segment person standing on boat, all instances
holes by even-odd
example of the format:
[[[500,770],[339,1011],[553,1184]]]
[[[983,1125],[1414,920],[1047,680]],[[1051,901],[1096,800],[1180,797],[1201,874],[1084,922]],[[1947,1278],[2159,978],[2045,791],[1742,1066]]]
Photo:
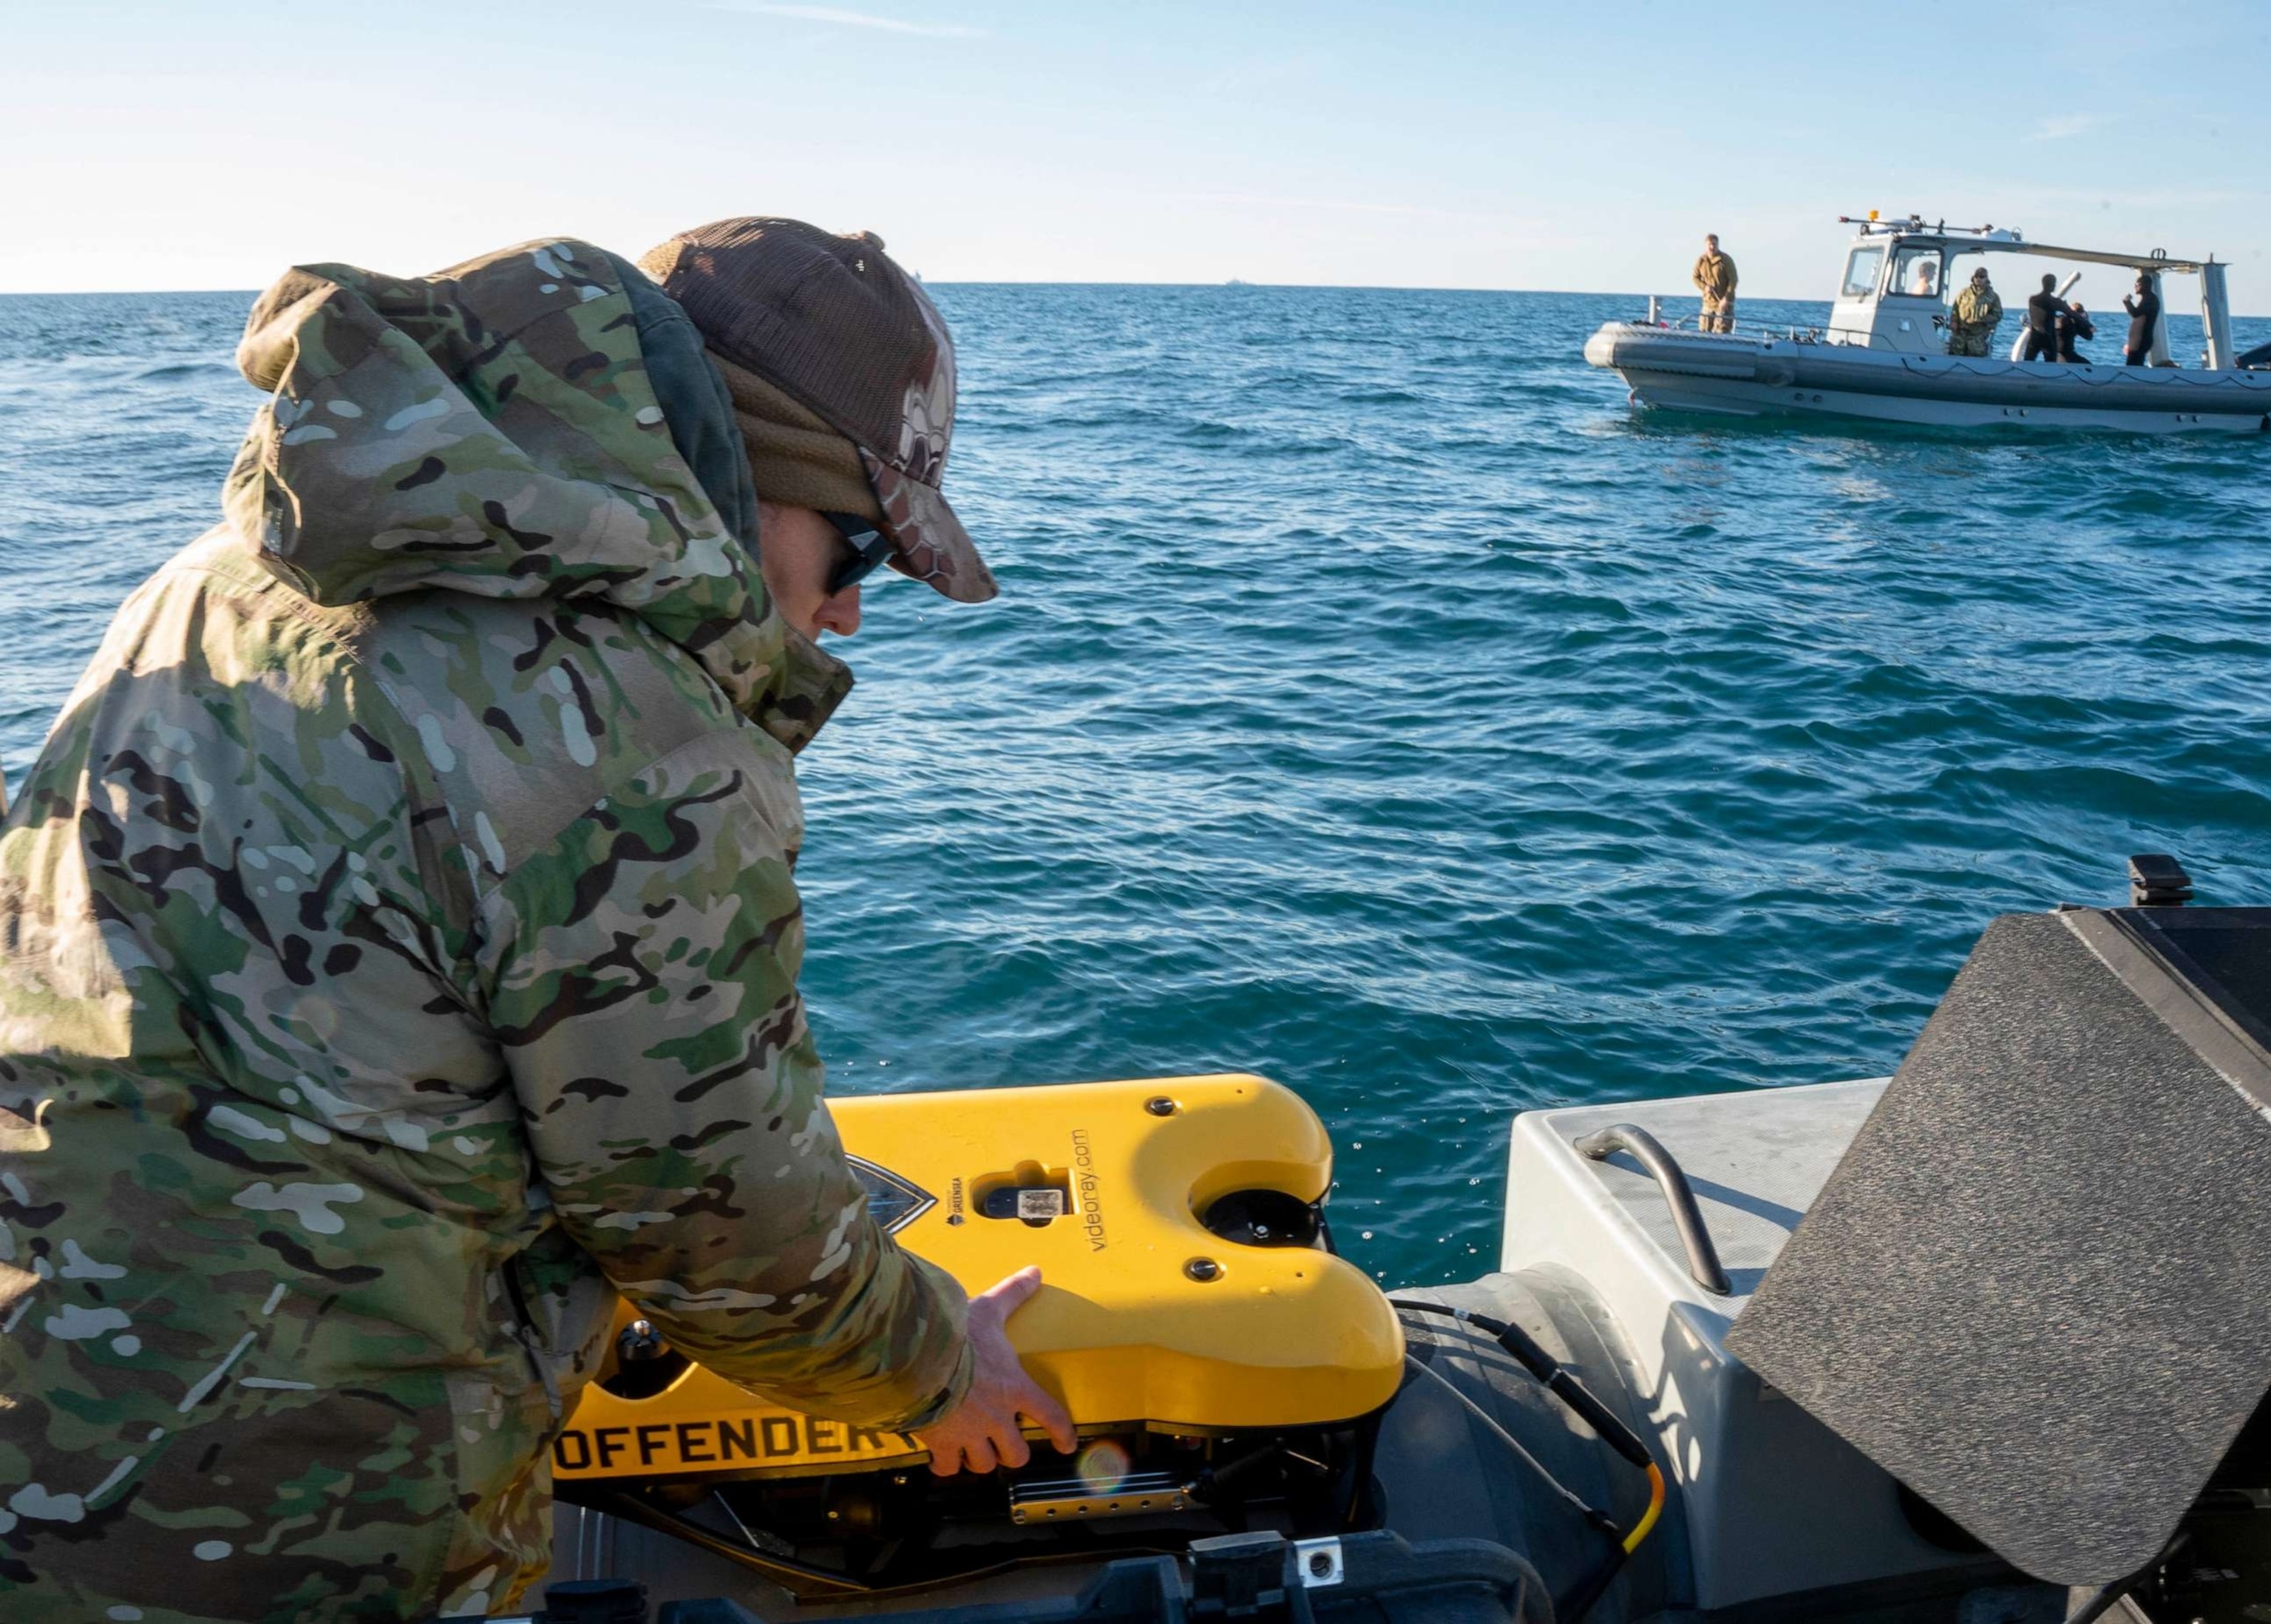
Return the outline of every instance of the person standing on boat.
[[[1992,338],[2004,315],[2003,304],[1992,284],[1987,269],[1983,265],[1974,271],[1966,287],[1957,294],[1953,309],[1948,353],[1954,356],[1984,357],[1990,354]]]
[[[2042,276],[2040,290],[2029,297],[2026,318],[2025,345],[2021,359],[2027,361],[2059,360],[2058,326],[2065,308],[2056,294],[2057,279],[2054,273],[2046,273]]]
[[[2135,279],[2133,296],[2125,296],[2122,306],[2131,319],[2125,344],[2124,364],[2127,366],[2150,366],[2156,334],[2161,314],[2161,302],[2149,272],[2141,272]]]
[[[1705,250],[1695,263],[1692,279],[1701,297],[1699,331],[1706,332],[1730,332],[1733,330],[1735,299],[1738,279],[1736,265],[1731,257],[1721,251],[1718,236],[1707,234]]]
[[[687,1355],[794,1410],[920,1439],[940,1473],[1023,1464],[1022,1414],[1069,1449],[1070,1418],[1022,1371],[1003,1322],[1039,1285],[1028,1269],[975,1299],[883,1233],[839,1144],[798,987],[805,922],[792,874],[805,832],[793,760],[849,690],[850,674],[814,639],[858,629],[861,577],[884,562],[962,603],[993,598],[995,584],[940,489],[957,402],[953,340],[926,294],[866,233],[838,237],[792,220],[737,219],[676,236],[637,264],[581,242],[541,240],[417,279],[328,264],[293,269],[254,304],[237,363],[267,393],[223,490],[224,521],[129,597],[0,828],[0,1614],[12,1624],[406,1619],[508,1612],[549,1561],[549,1446],[601,1360],[619,1292]]]
[[[2068,303],[2060,313],[2057,324],[2057,359],[2063,363],[2089,364],[2089,358],[2078,352],[2077,342],[2096,339],[2095,327],[2083,305],[2078,301]]]

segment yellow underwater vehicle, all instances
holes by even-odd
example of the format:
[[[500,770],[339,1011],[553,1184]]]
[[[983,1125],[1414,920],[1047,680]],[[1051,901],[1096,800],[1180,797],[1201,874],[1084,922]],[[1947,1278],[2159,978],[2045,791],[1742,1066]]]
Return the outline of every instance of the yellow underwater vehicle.
[[[933,1478],[914,1441],[778,1410],[685,1360],[625,1307],[608,1364],[555,1449],[557,1564],[535,1618],[556,1624],[703,1624],[890,1615],[923,1624],[1766,1624],[1769,1620],[1998,1624],[2105,1618],[2223,1623],[2271,1618],[2271,1441],[2253,1420],[2271,1382],[2271,909],[2187,908],[2188,883],[2167,859],[2133,859],[2133,906],[2005,916],[1992,926],[1893,1078],[1527,1113],[1513,1122],[1500,1268],[1465,1285],[1387,1292],[1334,1251],[1327,1215],[1332,1150],[1317,1116],[1287,1088],[1240,1074],[840,1101],[839,1125],[881,1221],[974,1289],[1035,1262],[1047,1284],[1009,1326],[1023,1358],[1079,1421],[1079,1448],[988,1477]]]

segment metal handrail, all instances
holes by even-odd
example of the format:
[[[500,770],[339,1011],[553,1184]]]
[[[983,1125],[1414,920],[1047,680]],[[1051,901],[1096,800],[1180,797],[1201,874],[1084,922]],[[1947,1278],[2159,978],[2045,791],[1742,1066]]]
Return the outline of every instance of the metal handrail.
[[[1803,344],[1820,344],[1827,329],[1820,326],[1802,327],[1794,324],[1763,323],[1753,319],[1748,325],[1726,336],[1762,339]],[[1692,313],[1659,317],[1654,321],[1634,317],[1634,324],[1665,331],[1701,332],[1699,316]]]
[[[1688,1272],[1698,1285],[1717,1296],[1731,1295],[1732,1285],[1721,1263],[1690,1185],[1675,1158],[1648,1131],[1630,1123],[1612,1124],[1574,1141],[1574,1149],[1589,1159],[1604,1160],[1619,1149],[1634,1156],[1654,1179],[1665,1198],[1686,1255]]]

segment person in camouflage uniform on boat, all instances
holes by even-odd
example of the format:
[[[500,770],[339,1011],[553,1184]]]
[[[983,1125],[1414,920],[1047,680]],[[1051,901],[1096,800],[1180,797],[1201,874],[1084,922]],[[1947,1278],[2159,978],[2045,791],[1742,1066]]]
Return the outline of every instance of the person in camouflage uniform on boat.
[[[1705,249],[1693,268],[1692,279],[1701,296],[1698,332],[1727,333],[1733,332],[1735,300],[1739,279],[1735,262],[1722,250],[1717,235],[1709,233],[1705,239]]]
[[[849,442],[828,453],[868,473],[862,501],[892,560],[954,599],[979,600],[993,583],[936,489],[954,406],[951,341],[920,290],[867,239],[733,220],[666,245],[683,307],[628,262],[575,241],[510,249],[428,279],[324,265],[294,271],[255,307],[239,359],[271,397],[226,481],[223,518],[123,605],[0,828],[0,1612],[11,1623],[358,1618],[505,1611],[548,1561],[547,1449],[599,1359],[616,1292],[711,1367],[793,1406],[868,1426],[918,1431],[941,1461],[1023,1459],[1020,1410],[1068,1443],[1068,1422],[1024,1376],[1000,1330],[1031,1272],[965,1307],[945,1275],[897,1249],[870,1218],[822,1099],[822,1067],[796,991],[804,926],[792,874],[803,832],[792,755],[823,724],[849,674],[804,634],[858,623],[841,559],[760,548],[760,494],[721,361],[786,391],[823,376],[862,322],[884,334],[838,363],[867,396],[802,390],[795,409]],[[784,536],[814,533],[809,510],[765,505]]]
[[[2003,304],[1992,286],[1986,267],[1977,267],[1954,302],[1947,352],[1953,356],[1985,357],[1991,355],[1993,336],[2004,315]]]

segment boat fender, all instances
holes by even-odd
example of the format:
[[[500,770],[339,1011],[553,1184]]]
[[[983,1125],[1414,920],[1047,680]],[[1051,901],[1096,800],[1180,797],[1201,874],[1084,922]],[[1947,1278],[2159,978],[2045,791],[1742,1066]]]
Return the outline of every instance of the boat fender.
[[[1753,382],[1760,376],[1761,363],[1746,354],[1718,352],[1693,341],[1658,345],[1615,343],[1602,345],[1598,334],[1587,348],[1588,361],[1622,371],[1627,369],[1684,376],[1699,376],[1736,382]],[[1595,345],[1600,345],[1599,359],[1596,359]]]

